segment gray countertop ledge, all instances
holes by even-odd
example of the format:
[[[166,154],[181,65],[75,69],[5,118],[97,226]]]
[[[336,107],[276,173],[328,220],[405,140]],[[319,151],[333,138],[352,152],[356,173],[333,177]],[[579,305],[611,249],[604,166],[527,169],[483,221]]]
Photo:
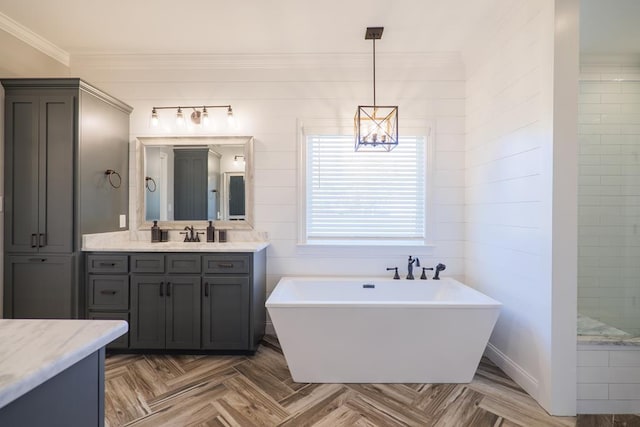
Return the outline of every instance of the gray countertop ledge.
[[[129,326],[125,321],[113,320],[63,320],[41,319],[0,319],[0,401],[0,409],[12,402],[127,332]]]

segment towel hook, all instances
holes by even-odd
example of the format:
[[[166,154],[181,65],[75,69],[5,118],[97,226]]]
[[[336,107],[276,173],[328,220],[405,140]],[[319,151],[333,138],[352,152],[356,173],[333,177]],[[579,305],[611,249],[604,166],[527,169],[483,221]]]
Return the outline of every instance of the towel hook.
[[[110,185],[114,188],[120,188],[122,181],[120,174],[114,170],[110,169],[105,170],[105,175],[107,175]],[[112,176],[114,175],[118,177],[117,185],[113,183]]]

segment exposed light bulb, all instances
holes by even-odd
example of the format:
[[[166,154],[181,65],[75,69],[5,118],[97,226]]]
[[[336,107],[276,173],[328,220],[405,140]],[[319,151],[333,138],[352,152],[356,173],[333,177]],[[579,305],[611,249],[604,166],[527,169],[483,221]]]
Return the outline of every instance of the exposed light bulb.
[[[184,116],[182,111],[180,107],[179,106],[176,115],[176,123],[179,127],[183,127],[185,124]]]
[[[202,122],[203,126],[208,127],[210,123],[208,111],[207,111],[206,107],[203,107],[202,116]]]
[[[235,120],[231,106],[228,107],[227,115],[227,119],[229,127],[234,127],[235,125]]]
[[[159,123],[159,119],[157,111],[155,107],[153,107],[152,110],[151,119],[151,123],[152,127],[157,127]]]

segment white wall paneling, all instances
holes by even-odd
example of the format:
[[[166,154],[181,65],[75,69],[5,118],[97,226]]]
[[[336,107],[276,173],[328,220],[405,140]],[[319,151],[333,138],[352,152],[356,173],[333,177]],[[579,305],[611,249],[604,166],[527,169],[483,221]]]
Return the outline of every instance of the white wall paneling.
[[[572,188],[575,158],[575,133],[577,64],[577,30],[578,2],[574,0],[510,3],[494,14],[493,28],[464,54],[467,63],[466,219],[465,275],[470,284],[503,303],[503,309],[491,339],[488,355],[518,382],[552,414],[569,415],[575,413],[575,308],[575,281],[571,258],[576,244],[571,229],[576,220],[571,205],[576,190]]]
[[[447,264],[446,274],[463,279],[462,253],[464,234],[463,216],[464,196],[465,71],[459,54],[414,54],[400,55],[380,53],[377,57],[377,101],[400,105],[401,134],[411,122],[434,127],[430,136],[436,171],[432,212],[437,239],[430,248],[401,247],[377,249],[357,247],[321,248],[314,250],[298,247],[296,238],[297,222],[296,208],[298,199],[297,176],[298,122],[310,119],[333,123],[349,123],[345,130],[350,133],[356,106],[372,100],[370,55],[266,55],[184,56],[180,58],[153,55],[143,56],[74,56],[72,71],[135,107],[131,119],[131,136],[162,134],[163,130],[153,130],[149,125],[151,107],[166,105],[231,104],[239,124],[238,129],[228,130],[223,123],[215,132],[255,136],[255,228],[267,232],[272,245],[268,250],[269,291],[283,275],[344,275],[385,276],[387,266],[398,266],[401,274],[405,274],[408,255],[419,256],[425,266],[442,262]],[[208,132],[195,128],[191,134],[200,134]]]

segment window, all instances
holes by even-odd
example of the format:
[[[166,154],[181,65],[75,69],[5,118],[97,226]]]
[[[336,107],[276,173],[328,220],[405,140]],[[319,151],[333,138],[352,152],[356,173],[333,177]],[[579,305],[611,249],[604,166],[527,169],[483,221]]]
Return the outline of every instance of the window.
[[[305,199],[302,239],[306,243],[382,243],[425,244],[426,173],[426,150],[425,137],[401,137],[397,147],[390,152],[354,152],[352,136],[324,136],[308,136],[304,142],[304,177]]]

